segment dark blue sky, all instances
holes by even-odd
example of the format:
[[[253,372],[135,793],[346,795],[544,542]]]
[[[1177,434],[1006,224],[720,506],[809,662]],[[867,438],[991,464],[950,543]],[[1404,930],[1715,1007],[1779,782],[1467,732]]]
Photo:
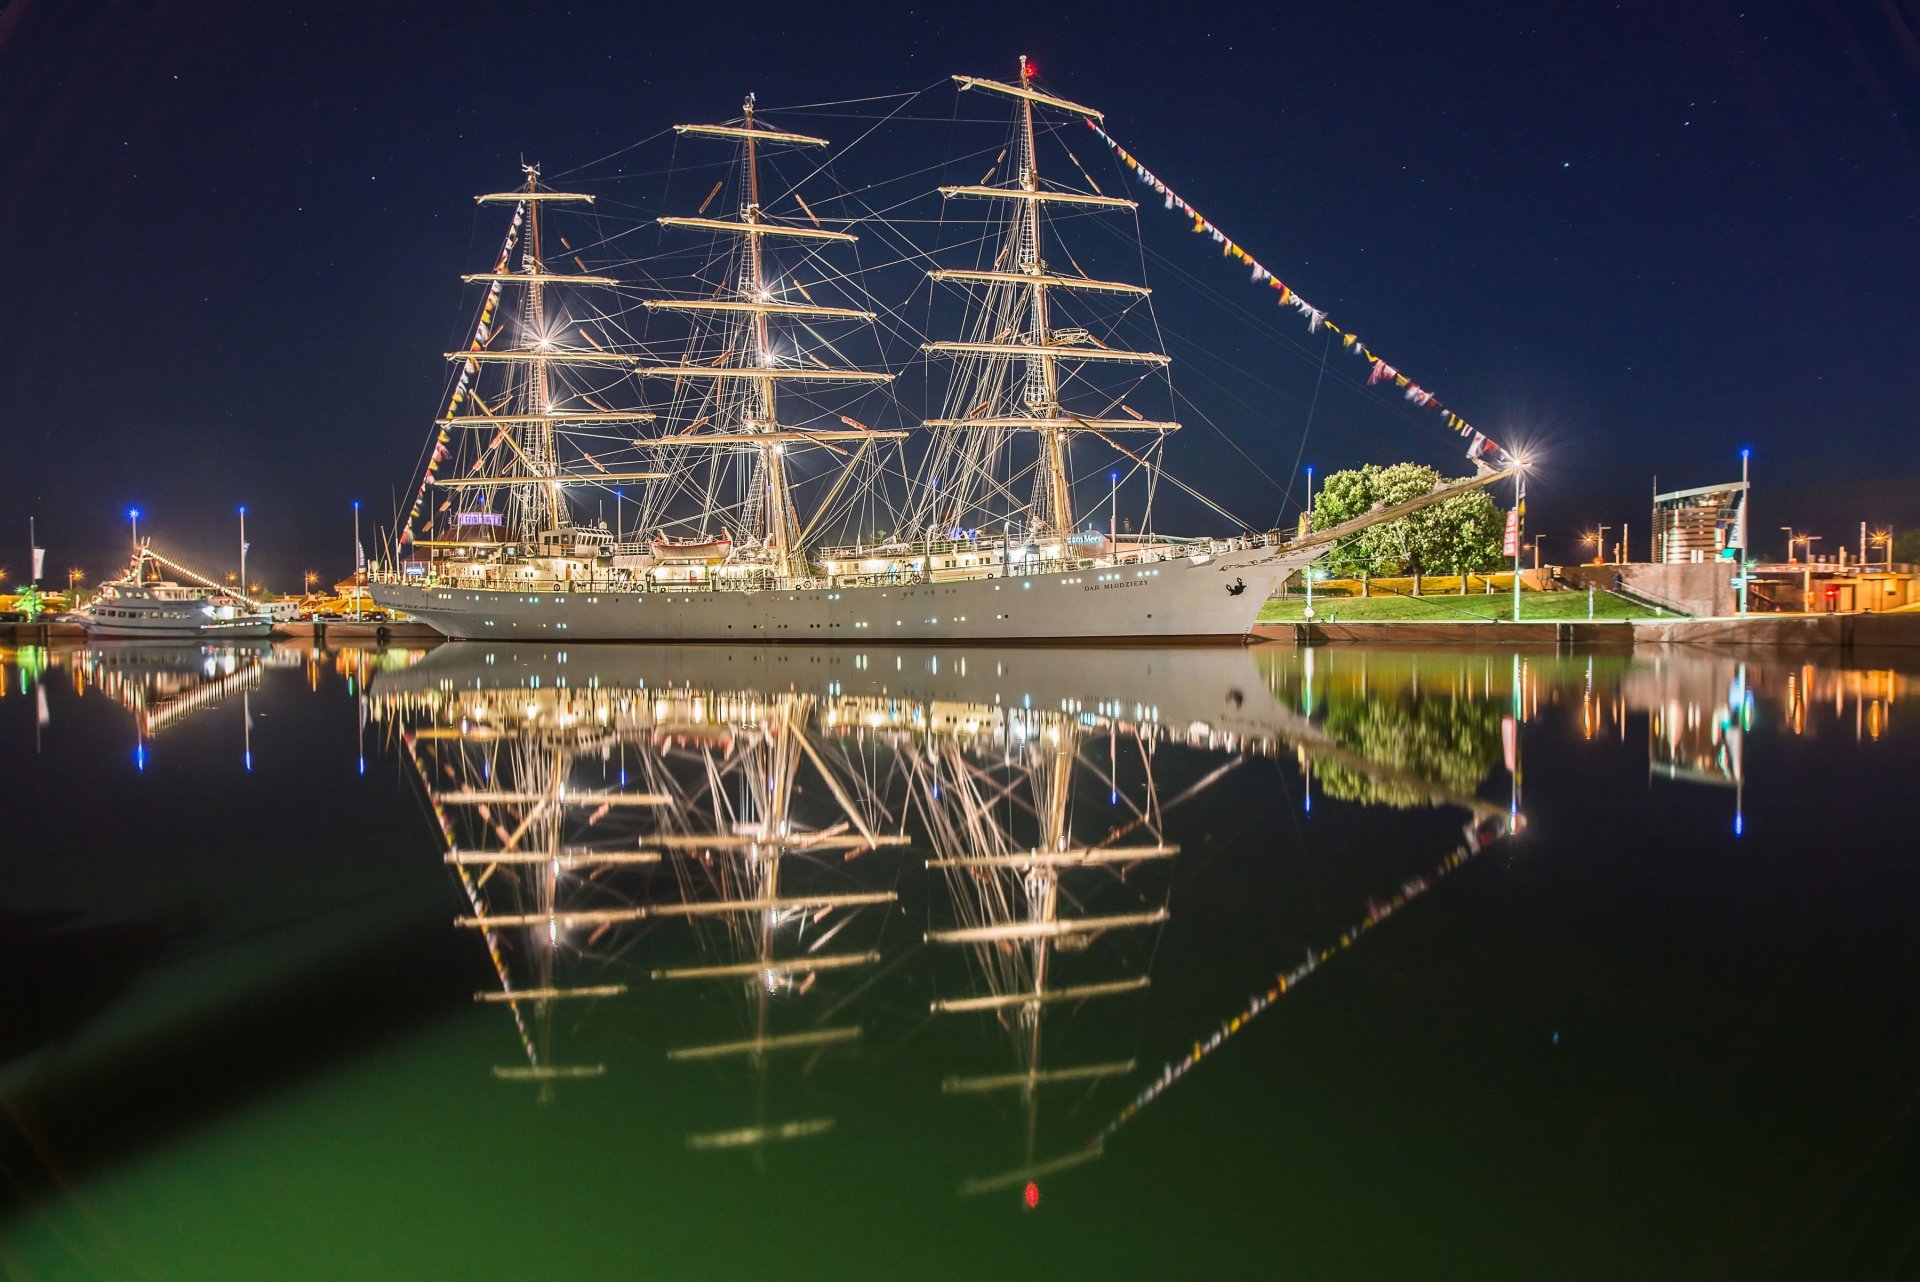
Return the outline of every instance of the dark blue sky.
[[[473,305],[454,279],[498,243],[470,196],[511,182],[523,153],[563,172],[681,120],[726,118],[749,88],[769,107],[923,89],[955,71],[1004,77],[1026,52],[1055,92],[1104,107],[1115,136],[1301,293],[1490,432],[1533,439],[1546,455],[1529,504],[1551,559],[1592,521],[1645,525],[1648,487],[1724,480],[1744,444],[1755,449],[1756,535],[1787,522],[1850,542],[1856,522],[1920,524],[1920,470],[1913,429],[1920,389],[1920,13],[1910,1],[1546,5],[968,6],[736,6],[517,3],[315,5],[17,0],[0,8],[0,211],[10,323],[0,369],[0,567],[21,578],[28,512],[37,513],[54,568],[114,569],[132,502],[160,543],[213,566],[231,559],[233,507],[247,503],[256,571],[285,588],[306,568],[346,571],[352,499],[381,519],[404,497],[446,374],[440,354]],[[1325,469],[1407,457],[1464,472],[1456,438],[1333,360],[1316,404],[1317,339],[1171,215],[1143,206],[1151,283],[1176,354],[1205,345],[1222,359],[1175,380],[1272,475],[1291,469],[1314,404],[1304,459]],[[1281,496],[1203,432],[1189,432],[1170,453],[1176,471],[1256,520],[1280,509]],[[863,170],[914,167],[907,138],[857,155]]]

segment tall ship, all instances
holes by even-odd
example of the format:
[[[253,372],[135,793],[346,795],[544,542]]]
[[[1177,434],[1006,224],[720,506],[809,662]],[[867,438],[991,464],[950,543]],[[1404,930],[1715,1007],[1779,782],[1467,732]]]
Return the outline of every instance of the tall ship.
[[[482,207],[514,208],[494,270],[464,278],[487,289],[471,343],[447,356],[457,376],[426,461],[422,495],[369,588],[379,606],[407,611],[451,638],[717,641],[1152,640],[1243,637],[1280,584],[1350,528],[1290,539],[1241,531],[1229,537],[1182,537],[1153,530],[1151,496],[1165,485],[1198,495],[1164,470],[1164,443],[1180,424],[1129,402],[1171,402],[1167,355],[1125,344],[1128,315],[1146,308],[1146,285],[1083,274],[1054,221],[1132,213],[1136,202],[1041,175],[1040,114],[1100,120],[1100,112],[1038,90],[1024,56],[1015,82],[954,78],[1013,107],[1008,142],[979,183],[938,187],[942,207],[986,210],[969,267],[944,265],[856,200],[808,201],[800,188],[823,170],[826,139],[769,125],[749,96],[738,119],[674,127],[689,149],[732,147],[724,175],[692,210],[656,219],[664,245],[692,237],[711,249],[683,271],[643,270],[644,284],[596,273],[554,220],[592,212],[593,194],[553,189],[529,166],[520,189],[477,197]],[[910,355],[858,360],[861,351],[898,352],[902,308],[863,292],[856,245],[871,228],[888,251],[924,266],[924,289],[956,293],[938,315],[961,314],[957,332],[923,335]],[[889,386],[909,362],[927,374],[931,414],[906,415]],[[1078,505],[1075,481],[1106,480],[1096,511]],[[1121,477],[1146,506],[1120,521]],[[773,178],[796,155],[798,183]]]

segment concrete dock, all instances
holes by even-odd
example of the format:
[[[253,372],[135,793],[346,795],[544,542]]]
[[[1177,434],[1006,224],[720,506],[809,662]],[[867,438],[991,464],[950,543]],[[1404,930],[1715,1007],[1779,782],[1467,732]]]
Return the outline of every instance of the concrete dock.
[[[1639,648],[1672,645],[1779,650],[1840,650],[1920,647],[1920,612],[1838,614],[1768,614],[1726,617],[1580,622],[1442,622],[1262,623],[1253,628],[1253,639],[1307,645],[1344,644],[1433,647],[1454,646],[1517,648]]]

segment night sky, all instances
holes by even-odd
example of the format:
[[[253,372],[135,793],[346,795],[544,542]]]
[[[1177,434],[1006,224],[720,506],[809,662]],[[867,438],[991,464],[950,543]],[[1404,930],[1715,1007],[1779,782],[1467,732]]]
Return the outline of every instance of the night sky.
[[[560,174],[681,121],[728,119],[750,89],[765,108],[930,89],[955,71],[1005,79],[1025,52],[1053,93],[1103,107],[1116,138],[1293,287],[1496,438],[1530,441],[1543,458],[1529,502],[1549,560],[1570,559],[1576,530],[1630,521],[1642,558],[1649,491],[1730,479],[1742,446],[1754,449],[1756,542],[1777,557],[1785,523],[1852,545],[1858,523],[1920,525],[1914,426],[1920,379],[1920,11],[1908,0],[1760,3],[1246,5],[938,6],[704,5],[134,3],[15,0],[0,6],[0,220],[9,318],[0,372],[0,567],[24,577],[28,513],[36,514],[54,581],[76,564],[96,579],[119,567],[130,504],[159,545],[214,570],[233,562],[235,506],[247,504],[254,576],[285,590],[307,569],[347,572],[355,498],[375,525],[403,506],[447,376],[441,355],[471,321],[475,299],[456,276],[483,269],[501,230],[471,196],[515,183],[522,155]],[[1149,279],[1176,358],[1199,346],[1219,356],[1175,381],[1272,476],[1409,458],[1465,473],[1459,439],[1333,353],[1321,380],[1322,339],[1152,199],[1141,206]],[[1283,494],[1201,429],[1173,442],[1171,467],[1259,525],[1283,510]],[[857,151],[848,167],[877,177],[917,167],[951,141],[936,127]],[[1106,186],[1112,163],[1088,135],[1077,148]],[[847,139],[859,120],[789,122]],[[922,98],[930,116],[954,113],[951,88]]]

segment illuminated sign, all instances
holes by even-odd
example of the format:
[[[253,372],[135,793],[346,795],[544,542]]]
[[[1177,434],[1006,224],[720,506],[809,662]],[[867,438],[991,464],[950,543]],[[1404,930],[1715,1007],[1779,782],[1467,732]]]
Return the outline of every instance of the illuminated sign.
[[[469,512],[455,514],[455,524],[459,526],[498,526],[503,524],[503,516],[497,513],[483,512]]]

